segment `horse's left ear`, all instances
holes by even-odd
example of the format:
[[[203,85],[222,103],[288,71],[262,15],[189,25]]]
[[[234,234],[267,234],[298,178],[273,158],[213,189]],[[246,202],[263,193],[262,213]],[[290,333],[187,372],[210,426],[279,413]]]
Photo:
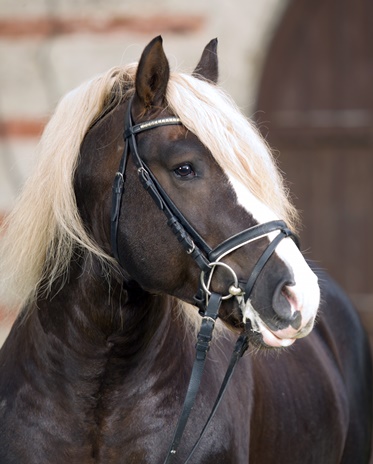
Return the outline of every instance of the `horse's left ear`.
[[[217,50],[218,40],[215,38],[208,43],[203,52],[199,62],[193,73],[194,77],[201,78],[216,84],[218,80],[218,61]]]
[[[153,106],[160,106],[164,103],[166,91],[170,73],[168,61],[164,53],[161,35],[151,41],[145,48],[141,56],[136,74],[135,87],[136,91],[134,101],[134,105],[138,111],[148,110]]]

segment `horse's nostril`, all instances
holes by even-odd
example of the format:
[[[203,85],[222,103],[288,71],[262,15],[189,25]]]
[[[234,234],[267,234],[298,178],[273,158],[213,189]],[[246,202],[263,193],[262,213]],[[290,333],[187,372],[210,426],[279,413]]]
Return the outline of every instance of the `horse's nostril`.
[[[279,318],[278,321],[280,324],[280,321],[287,325],[291,325],[292,327],[296,328],[300,327],[301,323],[301,315],[299,311],[294,311],[293,309],[296,305],[295,297],[290,287],[295,285],[294,281],[290,281],[286,280],[288,281],[283,281],[278,284],[274,292],[272,300],[272,308]]]

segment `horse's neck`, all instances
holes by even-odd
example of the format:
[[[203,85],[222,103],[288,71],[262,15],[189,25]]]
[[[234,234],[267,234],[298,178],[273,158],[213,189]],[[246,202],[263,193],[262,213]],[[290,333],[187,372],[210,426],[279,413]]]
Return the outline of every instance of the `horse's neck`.
[[[183,325],[175,323],[169,298],[149,295],[137,287],[126,290],[120,284],[113,281],[109,284],[100,273],[91,268],[86,272],[79,267],[72,269],[68,281],[60,291],[50,299],[40,299],[25,321],[16,323],[9,342],[19,353],[19,363],[23,362],[26,370],[30,364],[40,367],[40,374],[49,377],[57,376],[64,382],[77,388],[79,384],[89,394],[89,389],[111,377],[122,383],[133,375],[136,368],[141,365],[142,369],[151,368],[154,360],[164,348],[165,341],[171,332],[183,331]],[[38,382],[36,375],[33,380]],[[120,379],[117,372],[121,373]]]

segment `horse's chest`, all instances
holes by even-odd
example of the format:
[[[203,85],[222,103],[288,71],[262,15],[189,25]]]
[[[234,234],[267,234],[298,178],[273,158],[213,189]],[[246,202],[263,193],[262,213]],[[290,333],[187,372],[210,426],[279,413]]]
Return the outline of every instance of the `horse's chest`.
[[[170,445],[181,410],[180,399],[180,391],[173,394],[150,394],[137,401],[132,398],[128,400],[129,406],[126,407],[126,399],[119,408],[115,408],[111,417],[106,418],[105,425],[101,430],[99,455],[101,459],[97,462],[122,464],[125,456],[125,462],[157,464],[164,462]],[[201,444],[195,453],[192,462],[202,462],[206,464],[231,463],[246,463],[248,459],[248,422],[237,429],[234,409],[223,404],[205,435]],[[194,407],[184,433],[178,453],[180,457],[178,462],[184,462],[201,432],[210,412],[210,404],[202,395]]]

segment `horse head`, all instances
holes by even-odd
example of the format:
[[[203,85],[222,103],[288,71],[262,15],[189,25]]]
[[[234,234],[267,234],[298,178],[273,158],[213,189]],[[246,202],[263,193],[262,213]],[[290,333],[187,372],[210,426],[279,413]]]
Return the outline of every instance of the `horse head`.
[[[216,84],[218,74],[217,41],[213,40],[207,45],[192,76],[170,73],[161,38],[157,36],[144,50],[138,65],[130,96],[91,128],[80,151],[85,167],[77,170],[75,185],[79,209],[95,238],[109,254],[115,247],[120,272],[126,283],[134,282],[149,293],[167,293],[193,305],[198,287],[207,297],[212,291],[226,297],[220,309],[220,318],[233,329],[242,330],[245,321],[250,321],[254,341],[272,347],[287,346],[311,332],[317,312],[320,294],[317,279],[295,244],[291,232],[280,220],[291,221],[291,211],[281,179],[265,144],[252,126],[239,112]],[[121,192],[112,199],[111,186],[115,177],[119,180],[113,187]],[[176,225],[169,216],[176,216]],[[123,126],[126,132],[123,140]]]

